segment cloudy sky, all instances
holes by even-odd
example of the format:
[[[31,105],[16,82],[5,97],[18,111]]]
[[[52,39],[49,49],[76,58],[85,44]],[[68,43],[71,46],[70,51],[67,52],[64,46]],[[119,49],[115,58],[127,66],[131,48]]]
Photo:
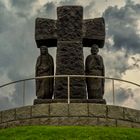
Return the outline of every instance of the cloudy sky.
[[[140,84],[140,17],[140,0],[88,0],[84,1],[80,0],[0,0],[0,85],[9,82],[25,78],[34,77],[36,59],[39,55],[39,51],[36,46],[34,38],[35,20],[38,17],[57,19],[56,10],[56,6],[67,5],[82,5],[84,9],[84,19],[104,16],[106,25],[106,42],[104,48],[100,50],[100,54],[103,56],[106,69],[106,76],[118,78],[127,80],[135,82]],[[126,84],[115,82],[116,104],[130,107],[140,109],[140,88]],[[4,88],[0,89],[0,110],[20,106],[22,106],[23,97],[22,92],[22,84],[16,84],[18,85],[11,86]],[[32,102],[35,97],[35,91],[32,90],[34,86],[34,82],[26,82],[26,104],[32,104]],[[112,95],[111,82],[106,80],[106,90],[105,97],[109,104],[113,103],[112,102]],[[54,49],[49,49],[50,55],[51,53],[55,61],[56,48],[52,48]],[[84,48],[84,55],[85,57],[90,54],[90,48]]]

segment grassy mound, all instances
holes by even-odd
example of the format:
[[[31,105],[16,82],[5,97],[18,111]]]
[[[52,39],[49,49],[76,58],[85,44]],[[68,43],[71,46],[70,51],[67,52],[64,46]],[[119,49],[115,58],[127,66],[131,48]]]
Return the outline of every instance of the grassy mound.
[[[79,126],[60,126],[62,127],[54,126],[29,126],[25,127],[21,127],[13,128],[1,129],[0,132],[0,140],[140,140],[140,129],[122,128],[103,127]]]

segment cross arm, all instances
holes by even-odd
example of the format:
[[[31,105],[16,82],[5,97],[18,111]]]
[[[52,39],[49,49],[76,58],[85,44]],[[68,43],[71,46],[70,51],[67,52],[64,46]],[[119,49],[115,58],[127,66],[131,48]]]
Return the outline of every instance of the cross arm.
[[[104,18],[100,17],[102,18],[88,19],[84,20],[83,23],[83,46],[86,47],[90,47],[91,45],[95,43],[96,44],[98,44],[100,48],[103,48],[105,39],[105,23]]]
[[[57,46],[57,40],[56,25],[56,20],[43,18],[37,18],[35,24],[35,38],[37,45],[38,49],[41,45],[46,45],[48,47]]]
[[[35,38],[37,45],[38,49],[41,45],[45,45],[49,47],[53,47],[57,46],[57,20],[48,19],[42,18],[38,18],[36,19],[35,30]],[[96,18],[94,19],[87,19],[83,21],[83,46],[86,47],[90,47],[93,43],[98,44],[100,48],[103,48],[105,39],[105,25],[104,18]]]

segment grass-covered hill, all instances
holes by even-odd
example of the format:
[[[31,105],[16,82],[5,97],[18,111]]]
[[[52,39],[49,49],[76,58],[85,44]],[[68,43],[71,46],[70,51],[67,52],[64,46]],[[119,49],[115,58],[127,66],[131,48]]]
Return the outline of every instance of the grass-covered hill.
[[[0,140],[140,140],[140,129],[128,128],[120,128],[104,127],[100,127],[82,126],[60,126],[62,127],[54,126],[28,126],[24,127],[10,128],[0,130]]]

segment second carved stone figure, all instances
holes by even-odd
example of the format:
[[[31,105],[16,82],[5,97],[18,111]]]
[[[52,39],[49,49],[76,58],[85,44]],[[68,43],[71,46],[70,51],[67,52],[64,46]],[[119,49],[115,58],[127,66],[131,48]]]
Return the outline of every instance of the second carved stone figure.
[[[54,75],[54,64],[52,56],[48,53],[48,48],[45,46],[41,46],[40,49],[40,53],[41,53],[37,60],[36,67],[36,77],[45,76]],[[46,79],[37,79],[36,82],[36,94],[38,99],[52,99],[53,92],[53,88],[54,78],[48,78]]]
[[[93,46],[92,44],[91,51],[91,55],[89,55],[86,59],[86,63],[85,66],[86,64],[85,72],[86,70],[86,75],[100,76],[104,76],[105,74],[104,65],[102,57],[99,55],[98,54],[99,50],[98,45],[94,44]],[[91,99],[103,99],[104,91],[104,79],[94,78],[87,78],[86,80],[87,84],[88,98]]]

